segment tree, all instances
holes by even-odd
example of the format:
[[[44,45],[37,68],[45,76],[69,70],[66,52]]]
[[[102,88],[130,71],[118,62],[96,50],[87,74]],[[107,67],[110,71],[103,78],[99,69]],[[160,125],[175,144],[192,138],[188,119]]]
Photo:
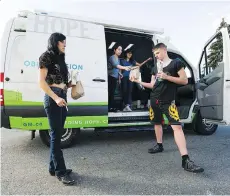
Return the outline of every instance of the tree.
[[[208,67],[212,68],[212,69],[216,68],[217,64],[223,60],[223,44],[222,35],[220,34],[218,34],[215,41],[211,44],[209,50],[207,58],[208,63]],[[223,27],[228,27],[228,31],[230,34],[230,25],[229,25],[225,22],[224,18],[223,18],[220,24],[220,25],[217,30],[218,31]]]

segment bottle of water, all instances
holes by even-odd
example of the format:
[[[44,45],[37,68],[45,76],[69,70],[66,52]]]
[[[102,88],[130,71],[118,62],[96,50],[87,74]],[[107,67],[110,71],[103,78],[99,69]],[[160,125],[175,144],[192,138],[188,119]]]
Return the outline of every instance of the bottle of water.
[[[158,73],[164,72],[163,71],[163,62],[159,61],[157,64]],[[156,78],[159,80],[157,81],[162,81],[164,79],[160,78]]]

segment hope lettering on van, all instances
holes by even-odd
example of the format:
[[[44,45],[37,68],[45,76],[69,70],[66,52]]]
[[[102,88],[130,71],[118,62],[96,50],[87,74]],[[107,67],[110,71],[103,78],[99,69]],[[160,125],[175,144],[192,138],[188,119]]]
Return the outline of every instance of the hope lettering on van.
[[[46,33],[50,34],[56,32],[60,32],[66,35],[67,36],[73,37],[77,37],[89,39],[103,39],[104,31],[104,30],[103,26],[81,21],[79,20],[69,19],[58,17],[54,17],[45,15],[39,15],[29,14],[28,19],[27,32],[33,32]]]
[[[39,66],[39,62],[27,60],[25,61],[24,62],[24,66],[29,67],[38,67]],[[83,70],[83,65],[77,64],[67,64],[68,68],[68,69],[73,70]]]

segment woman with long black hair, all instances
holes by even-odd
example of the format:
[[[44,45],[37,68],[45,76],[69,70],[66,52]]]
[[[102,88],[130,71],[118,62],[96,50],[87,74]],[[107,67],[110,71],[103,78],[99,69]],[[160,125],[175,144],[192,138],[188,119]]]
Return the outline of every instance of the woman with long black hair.
[[[125,67],[121,65],[119,57],[121,55],[122,51],[122,46],[119,44],[115,44],[113,48],[114,52],[114,53],[109,59],[110,65],[111,63],[112,69],[109,71],[108,76],[108,84],[109,100],[108,98],[109,106],[109,112],[116,112],[117,110],[117,109],[114,102],[114,96],[117,84],[120,75],[121,78],[123,76],[120,74],[120,70],[124,70],[128,71],[130,69],[127,67]]]
[[[53,33],[50,37],[48,41],[48,47],[47,51],[42,54],[39,59],[39,85],[41,89],[45,92],[44,101],[44,107],[46,114],[48,118],[50,129],[50,156],[49,171],[50,175],[55,176],[61,181],[65,184],[72,185],[74,181],[69,174],[73,171],[70,169],[66,169],[65,161],[63,155],[61,148],[61,138],[64,128],[64,124],[66,119],[67,113],[67,89],[72,86],[68,82],[69,76],[67,64],[65,62],[65,56],[66,38],[63,34],[59,33]]]
[[[124,103],[125,107],[124,107],[123,111],[130,112],[132,111],[131,107],[132,101],[132,94],[133,82],[129,80],[131,79],[129,77],[130,71],[123,71],[122,74],[123,76],[121,82],[123,98]],[[152,59],[151,57],[141,63],[136,62],[133,57],[133,52],[131,49],[127,49],[124,53],[124,59],[121,60],[121,65],[125,67],[129,67],[136,66],[140,67]]]

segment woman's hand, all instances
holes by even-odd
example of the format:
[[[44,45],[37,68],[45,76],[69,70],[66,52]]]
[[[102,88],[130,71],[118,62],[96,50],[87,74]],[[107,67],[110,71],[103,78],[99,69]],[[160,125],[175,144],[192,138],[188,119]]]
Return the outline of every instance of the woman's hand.
[[[61,97],[57,97],[55,100],[56,104],[60,107],[67,106],[67,105],[66,101],[62,98]]]
[[[123,77],[123,73],[122,75],[119,71],[119,75],[122,80]]]
[[[124,70],[129,71],[130,71],[130,67],[124,67]]]
[[[72,81],[71,81],[67,84],[67,88],[72,88],[70,87],[76,86],[72,84]]]

